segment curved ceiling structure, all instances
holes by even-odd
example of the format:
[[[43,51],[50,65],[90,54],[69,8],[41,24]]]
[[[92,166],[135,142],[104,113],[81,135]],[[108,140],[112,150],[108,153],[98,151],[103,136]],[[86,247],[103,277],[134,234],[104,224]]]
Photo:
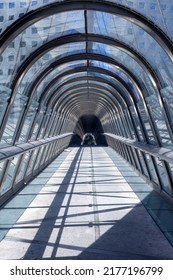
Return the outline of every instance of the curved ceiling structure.
[[[55,1],[49,0],[4,1],[0,0],[1,17],[0,42],[0,175],[1,185],[0,189],[2,202],[21,186],[35,176],[39,172],[65,148],[75,139],[82,140],[87,133],[92,133],[96,143],[110,145],[124,157],[158,189],[168,199],[173,200],[173,158],[172,154],[173,144],[173,100],[172,96],[173,86],[173,32],[172,28],[173,18],[173,4],[168,0],[158,1],[114,0],[110,1],[74,0]]]

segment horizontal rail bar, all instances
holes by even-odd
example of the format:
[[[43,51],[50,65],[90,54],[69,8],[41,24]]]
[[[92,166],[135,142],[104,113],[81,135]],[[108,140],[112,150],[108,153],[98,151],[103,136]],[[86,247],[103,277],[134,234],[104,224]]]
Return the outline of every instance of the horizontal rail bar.
[[[38,147],[49,144],[50,143],[54,142],[73,135],[73,133],[64,133],[66,134],[59,135],[55,137],[52,137],[36,141],[31,142],[18,145],[5,148],[1,149],[0,150],[0,161],[1,161],[12,158],[13,157],[20,154],[31,151],[37,148]]]

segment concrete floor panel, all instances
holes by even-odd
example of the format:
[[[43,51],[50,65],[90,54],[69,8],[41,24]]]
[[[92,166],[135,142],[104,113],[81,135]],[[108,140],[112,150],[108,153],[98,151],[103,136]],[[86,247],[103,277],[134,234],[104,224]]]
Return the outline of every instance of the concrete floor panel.
[[[132,169],[120,156],[110,148],[94,147],[69,148],[70,151],[63,153],[15,197],[1,210],[0,223],[2,238],[0,245],[0,259],[173,259],[173,248],[168,239],[173,237],[172,217],[173,209],[166,202],[159,200],[158,194],[153,194],[153,190]]]

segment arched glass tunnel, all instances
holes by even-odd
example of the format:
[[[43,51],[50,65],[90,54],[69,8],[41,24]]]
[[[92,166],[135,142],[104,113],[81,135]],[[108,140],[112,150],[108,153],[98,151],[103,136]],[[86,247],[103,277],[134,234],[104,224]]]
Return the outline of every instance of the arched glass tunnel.
[[[156,1],[132,1],[114,0],[110,1],[70,0],[59,1],[51,0],[21,1],[2,1],[0,3],[0,73],[0,204],[5,201],[39,173],[69,145],[81,145],[86,133],[92,134],[97,145],[109,145],[114,149],[124,158],[166,199],[173,204],[173,70],[173,31],[172,26],[173,18],[172,5],[170,0]]]

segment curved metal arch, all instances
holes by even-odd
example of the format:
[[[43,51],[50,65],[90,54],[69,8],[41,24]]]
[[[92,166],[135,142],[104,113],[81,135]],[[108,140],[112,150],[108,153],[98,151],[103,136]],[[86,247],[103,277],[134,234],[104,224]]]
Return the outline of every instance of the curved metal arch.
[[[118,69],[122,71],[131,81],[131,82],[135,84],[135,85],[139,92],[139,82],[129,69],[122,64],[111,58],[103,55],[91,53],[91,54],[81,53],[81,54],[70,55],[60,59],[52,63],[45,69],[43,71],[36,79],[32,84],[31,88],[27,91],[32,92],[33,92],[49,73],[53,72],[55,68],[63,64],[74,61],[81,60],[91,60],[100,61],[109,64],[113,65],[114,67],[118,67]],[[19,79],[17,78],[12,87],[13,93],[12,99],[11,102],[14,100],[17,93],[17,90],[19,85],[21,81],[21,75]]]
[[[108,74],[111,75],[109,74],[113,75],[114,79],[115,79],[116,76],[116,83],[118,78],[119,79],[120,79],[119,76],[115,75],[117,74],[112,74],[113,73],[107,70],[102,69],[102,72],[101,70],[98,70],[99,69],[101,68],[92,67],[92,70],[95,69],[98,71],[101,71],[102,73],[106,73],[108,76]],[[17,141],[18,138],[21,131],[21,128],[23,124],[20,124],[20,126],[16,135],[16,139],[15,137],[14,142]],[[130,98],[131,98],[131,104],[134,104],[133,98],[129,97],[132,96],[126,93],[125,95],[126,99],[127,97]],[[25,111],[25,117],[24,115],[22,119],[24,120],[27,113],[28,108],[29,109],[29,105]],[[119,89],[116,89],[117,91],[118,94]],[[30,94],[30,99],[32,96],[32,94]],[[123,88],[122,84],[121,86],[120,84],[121,88]],[[128,89],[125,90],[128,92]],[[121,96],[119,93],[119,97]],[[127,104],[127,100],[125,103]],[[42,104],[40,104],[39,109],[41,105]],[[123,81],[122,78],[121,81]],[[121,98],[122,100],[122,97]]]
[[[79,76],[81,77],[76,77],[71,79],[63,84],[66,86],[71,84],[72,86],[74,82],[79,81],[86,81],[90,82],[95,81],[99,83],[100,81],[100,83],[105,85],[104,88],[107,85],[113,89],[119,91],[121,94],[121,96],[124,100],[124,97],[122,95],[122,90],[121,92],[119,87],[118,89],[115,84],[102,77],[84,76]],[[48,100],[47,98],[46,104],[43,99],[43,101],[46,107],[47,107],[47,104],[49,104],[56,93],[57,92],[59,94],[58,90],[62,88],[58,86],[59,87],[53,90],[51,94],[52,94],[49,98]],[[127,103],[122,105],[126,107],[132,105],[131,101],[133,100],[129,99],[131,100],[125,98],[126,102]],[[63,92],[60,93],[63,94]]]
[[[139,118],[140,118],[139,114],[137,114]],[[140,129],[143,131],[144,131],[144,129]],[[108,73],[109,72],[105,73],[108,74]],[[112,71],[111,74],[112,76]],[[97,68],[99,69],[101,68]],[[98,71],[98,70],[97,69],[97,71]],[[101,70],[99,70],[99,71],[100,71]],[[115,77],[115,76],[114,75],[114,77]],[[136,109],[137,109],[137,108],[136,107]],[[141,121],[141,123],[142,123],[142,122]],[[145,137],[144,136],[144,138],[145,138]]]
[[[70,113],[71,115],[73,110],[74,111],[75,106],[76,107],[79,112],[79,108],[81,104],[81,103],[78,97],[77,97],[75,98],[70,102],[70,101],[69,99],[66,103],[66,107],[63,107],[64,111],[63,110],[62,115],[66,115],[67,112],[69,118]],[[73,112],[74,117],[75,115],[77,119],[78,120],[81,115],[81,113],[77,114],[76,113],[74,114]],[[99,97],[98,102],[100,105],[101,103],[103,107],[103,102]],[[105,105],[106,105],[108,112],[110,109],[106,104],[105,102],[104,107],[105,110]],[[83,112],[84,112],[82,109],[82,114],[83,116]],[[86,105],[85,108],[86,110]],[[74,106],[72,106],[73,104]]]
[[[48,16],[62,12],[65,12],[73,10],[92,10],[99,11],[116,15],[121,16],[125,18],[139,26],[154,38],[160,45],[168,55],[173,62],[173,44],[169,37],[155,24],[150,20],[144,16],[122,5],[110,2],[96,0],[94,1],[84,0],[82,1],[72,0],[70,1],[66,1],[53,3],[42,7],[32,11],[20,18],[10,26],[7,29],[0,37],[1,45],[0,50],[2,52],[9,42],[19,34],[25,29],[36,22]]]
[[[64,94],[69,93],[69,95],[72,94],[73,90],[80,89],[78,90],[82,89],[82,85],[83,84],[79,84],[77,85],[73,85],[67,89],[65,89],[60,95],[57,91],[56,89],[54,92],[54,96],[52,97],[47,105],[48,106],[52,108],[54,106],[52,105],[51,107],[51,103],[55,101],[53,100],[56,99],[55,103],[56,102],[58,102],[62,97],[63,99]],[[127,108],[127,106],[126,102],[116,89],[114,87],[114,93],[109,89],[108,89],[104,86],[102,86],[99,88],[104,90],[104,92],[107,91],[110,95],[111,93],[112,98],[114,98],[118,100],[118,102],[122,108]],[[83,87],[84,88],[86,88],[87,92],[89,92],[87,88],[87,84],[85,82],[86,87]],[[97,84],[95,88],[96,90],[98,89],[98,85]],[[99,90],[101,91],[103,90]],[[117,97],[118,95],[118,99]],[[120,103],[119,101],[120,99]]]
[[[42,97],[44,100],[44,97],[53,85],[62,77],[69,76],[67,75],[74,74],[74,70],[76,74],[84,71],[94,72],[98,73],[105,74],[116,80],[117,80],[125,86],[126,86],[126,84],[123,79],[116,74],[112,72],[109,70],[101,68],[94,66],[84,66],[82,67],[75,67],[74,69],[67,71],[64,72],[54,78],[47,86],[40,97],[39,103],[40,102],[42,102]],[[139,89],[142,96],[142,89],[141,89],[139,84],[136,85]],[[32,92],[36,89],[30,91],[30,97],[33,93]],[[130,100],[132,100],[130,94],[129,99]],[[62,86],[58,85],[58,89],[59,88]],[[131,93],[133,97],[133,93],[131,91]],[[127,91],[130,89],[126,88]],[[135,99],[135,95],[133,98]]]
[[[14,84],[17,83],[17,80],[21,79],[22,76],[25,75],[29,68],[42,56],[49,51],[59,46],[72,43],[89,42],[93,42],[100,43],[114,47],[124,52],[130,56],[140,65],[142,69],[146,72],[150,79],[154,76],[155,82],[161,87],[165,85],[162,85],[157,74],[148,61],[138,52],[128,45],[118,40],[108,36],[97,34],[74,34],[72,35],[68,35],[53,39],[42,46],[40,47],[35,51],[24,61],[20,67],[17,72],[17,76],[14,78],[14,82],[13,83],[12,88],[14,88]],[[51,64],[53,63],[52,61]]]
[[[142,100],[143,98],[142,89],[140,89],[140,85],[138,84],[137,83],[135,78],[128,69],[119,63],[114,61],[114,60],[101,55],[93,54],[87,55],[89,54],[76,54],[78,55],[74,55],[68,56],[53,63],[53,65],[52,63],[48,69],[45,69],[44,74],[42,73],[35,83],[29,91],[30,98],[32,97],[38,85],[44,78],[47,74],[54,70],[54,68],[55,68],[64,63],[83,59],[87,58],[86,59],[102,61],[106,63],[111,64],[116,67],[121,68],[121,69],[132,81],[135,85],[138,90],[139,94],[141,97]],[[119,76],[119,78],[124,85],[125,87],[125,82]],[[114,72],[114,78],[117,79],[118,77]],[[113,73],[110,71],[108,72],[108,69],[107,72],[109,73]],[[129,88],[126,89],[129,91]],[[89,68],[90,67],[86,68],[89,69]],[[132,94],[131,90],[130,91]],[[132,96],[134,95],[129,95]]]
[[[142,134],[144,139],[145,139],[146,142],[148,138],[149,137],[147,137],[145,128],[144,127],[143,123],[141,119],[141,117],[139,113],[139,111],[135,103],[134,104],[134,109],[135,113],[139,120],[139,123],[141,131]],[[133,125],[134,131],[135,129],[135,133],[137,137],[138,139],[139,137],[138,133],[135,127],[135,125]],[[128,109],[128,113],[132,120],[132,124],[133,123],[133,119],[129,110]],[[121,106],[119,112],[123,113]],[[70,94],[72,93],[68,93],[68,89],[67,92],[67,94]],[[154,135],[155,130],[153,133]],[[157,142],[157,137],[156,140]],[[79,90],[80,92],[80,89]]]
[[[68,89],[66,92],[67,93],[62,94],[61,100],[63,101],[61,102],[65,102],[62,104],[66,104],[67,100],[66,102],[66,96],[67,96],[71,95],[71,91],[70,93]],[[115,101],[116,99],[116,103],[119,104],[119,102],[116,97],[117,96],[112,96],[111,94],[110,98],[113,98],[113,103],[115,106]],[[78,92],[81,93],[80,85],[79,87],[75,87],[74,91],[78,93]],[[58,96],[58,100],[56,102],[57,106],[59,106],[60,99]],[[118,111],[121,111],[122,113],[122,107],[120,106]],[[80,88],[77,90],[75,89]],[[51,106],[54,107],[54,105]],[[63,106],[64,105],[60,106],[63,107]],[[86,93],[87,95],[87,90]],[[105,92],[104,95],[105,97]],[[118,92],[117,93],[118,95]]]
[[[106,97],[98,92],[94,92],[95,96],[95,97],[88,100],[84,97],[86,96],[81,97],[81,92],[78,92],[75,96],[71,101],[71,102],[68,100],[64,100],[62,103],[62,108],[60,108],[61,112],[60,114],[66,114],[63,112],[66,112],[66,108],[67,104],[71,105],[74,101],[74,104],[79,103],[78,112],[79,110],[80,114],[84,114],[85,109],[87,112],[90,111],[90,114],[97,115],[98,107],[99,102],[104,102],[105,106],[110,109],[110,111],[114,109],[115,111],[118,110],[119,112],[120,108],[117,108],[118,104],[113,102],[110,98]],[[59,109],[58,103],[56,106],[57,109]],[[85,92],[83,92],[82,95],[85,95]],[[122,114],[121,110],[119,113],[121,112]],[[92,107],[91,105],[92,103]]]
[[[99,80],[106,83],[106,84],[110,84],[115,90],[118,90],[115,87],[115,83],[111,82],[111,84],[107,79],[96,77],[92,77],[91,75],[90,79],[95,80]],[[44,102],[43,97],[40,101],[39,106],[37,112],[35,116],[34,122],[35,124],[39,115],[40,110],[42,109],[43,103]],[[47,111],[49,111],[49,103],[51,100],[52,99],[48,100],[45,106],[47,107]],[[122,102],[125,102],[124,99],[123,99],[121,94],[120,93],[119,98],[122,99]],[[52,86],[55,82],[55,79],[53,79],[53,84],[52,82],[51,80]],[[73,71],[73,70],[70,70],[69,74],[74,72]],[[81,68],[77,69],[83,72],[83,70]],[[31,135],[32,129],[31,127],[31,130],[29,134],[30,135]],[[128,106],[129,105],[125,103],[124,106]],[[127,107],[128,113],[129,115],[129,112],[128,107]],[[72,78],[78,80],[79,78]],[[117,93],[117,95],[119,91],[116,91]],[[82,75],[80,78],[83,78]],[[88,78],[88,77],[89,76],[85,77]],[[68,82],[69,81],[65,82],[68,83]],[[29,136],[28,140],[30,138]],[[78,72],[77,70],[76,72]],[[57,81],[57,78],[56,79]],[[45,94],[46,96],[46,93]],[[127,100],[126,101],[127,103]],[[19,132],[20,134],[20,131]]]
[[[172,134],[172,130],[170,126],[169,121],[164,108],[164,105],[161,98],[157,87],[155,83],[152,85],[155,86],[157,95],[159,99],[160,105],[162,109],[167,125],[169,133],[170,133],[170,135]],[[144,98],[143,97],[143,93],[142,96],[143,103],[145,103],[145,110],[148,111]],[[141,91],[141,93],[143,92],[139,84],[135,86],[138,88],[138,93],[139,91],[139,87]],[[123,66],[121,64],[121,70]],[[134,77],[132,78],[136,80],[136,78]],[[151,127],[152,125],[154,130],[154,127],[151,123]],[[45,73],[44,77],[46,75]],[[149,113],[146,114],[149,115]],[[126,74],[127,76],[127,73]],[[43,80],[43,77],[42,78]]]
[[[54,68],[56,64],[61,65],[64,61],[64,60],[69,62],[70,61],[74,61],[75,59],[79,59],[80,61],[81,55],[71,55],[73,56],[66,57],[62,59],[61,59],[55,63],[55,61],[50,67],[50,69],[46,69],[44,72],[44,75],[43,72],[40,76],[41,80],[43,80],[47,73],[53,71],[53,66]],[[108,63],[114,63],[114,65],[115,67],[118,64],[118,67],[125,68],[124,73],[128,76],[130,76],[130,73],[126,73],[127,72],[130,72],[124,66],[119,64],[120,63],[115,63],[114,62],[115,61],[110,58],[107,58],[104,56],[93,54],[89,55],[85,54],[86,58],[97,59],[97,60],[104,61]],[[32,99],[34,94],[36,85],[33,86],[33,88],[30,92],[30,97],[28,101],[27,106],[29,108]],[[140,92],[139,90],[139,92],[142,97],[142,91]],[[40,81],[37,81],[37,87]],[[27,110],[25,110],[25,115],[27,114]],[[129,94],[129,98],[132,98],[131,94],[130,96]],[[118,76],[114,74],[115,78],[116,77]],[[123,80],[122,81],[124,84],[125,87],[125,84]],[[127,90],[128,91],[129,91],[128,87]],[[8,112],[9,111],[7,111],[6,116]],[[125,72],[125,69],[127,71]],[[134,81],[133,81],[134,83],[136,82]],[[133,78],[135,79],[134,76]],[[17,94],[17,89],[16,92]],[[137,88],[137,85],[136,86]],[[130,91],[131,93],[131,90]],[[4,122],[5,124],[5,121]]]
[[[66,107],[63,107],[64,111],[73,110],[73,109],[71,105],[74,103],[74,106],[80,107],[78,106],[81,104],[80,100],[76,97],[73,101],[68,100],[66,103]],[[108,113],[111,109],[110,108],[107,104],[107,103],[108,102],[104,103],[104,109],[106,106],[107,110],[106,112]],[[104,98],[100,99],[99,97],[98,102],[98,103],[102,103],[103,106],[103,104]],[[75,116],[78,118],[81,116]],[[82,114],[83,116],[83,111]]]
[[[166,120],[167,124],[168,126],[169,124]],[[164,32],[163,34],[165,35]],[[96,10],[98,10],[97,8]],[[161,105],[163,105],[162,103]],[[88,1],[87,0],[87,2],[88,2]],[[105,10],[104,9],[104,11],[105,11]],[[170,129],[169,128],[169,130],[170,130]]]
[[[106,115],[110,115],[110,119],[111,117],[111,113],[110,108],[106,106],[107,108],[107,110],[105,110],[105,104],[102,103],[101,106],[103,111],[103,107],[106,112]],[[80,103],[79,101],[76,105],[76,99],[74,102],[74,106],[75,108],[73,108],[72,107],[70,112],[74,111],[75,109],[76,108],[78,108],[78,104]],[[79,115],[78,118],[80,118],[83,114],[82,115],[78,114]],[[101,102],[99,98],[99,104]],[[75,114],[76,116],[76,113],[72,113]]]
[[[68,102],[70,105],[72,101],[68,99],[66,100],[65,98],[63,101],[62,107],[64,111],[64,103],[66,106]],[[115,105],[115,103],[112,104],[112,109],[113,109],[112,113],[109,114],[112,114],[112,117],[114,115]],[[138,138],[135,128],[136,127],[133,127],[135,132],[135,134]],[[76,96],[74,100],[75,104],[76,104],[76,99],[77,101]],[[106,106],[110,109],[109,104],[108,106],[106,102]],[[80,97],[81,92],[80,94],[80,90],[78,94]],[[124,114],[123,113],[120,109],[121,112],[119,112],[120,113]],[[58,109],[58,104],[56,106]],[[103,99],[105,96],[102,96]],[[86,107],[83,108],[85,108],[87,107],[84,105],[82,105]],[[81,104],[80,100],[79,103],[80,104]],[[127,131],[126,134],[128,135]],[[118,109],[117,111],[118,113]],[[126,129],[125,130],[126,132]],[[143,134],[143,131],[142,132]]]
[[[141,89],[139,84],[137,85],[139,89],[142,96],[141,101],[142,99],[143,103],[144,109],[149,121],[152,131],[154,137],[157,144],[158,145],[160,146],[161,145],[160,140],[158,137],[158,133],[152,119],[151,114],[146,103],[142,89]],[[112,72],[106,69],[99,68],[99,67],[92,66],[90,67],[77,67],[75,71],[76,73],[80,71],[81,72],[85,72],[85,70],[93,71],[94,72],[98,72],[103,74],[110,75],[112,79],[118,77]],[[50,82],[50,83],[45,90],[44,95],[50,89],[51,85],[53,85],[58,80],[59,76],[55,78]],[[74,72],[72,71],[74,70],[71,70],[66,72],[67,76],[68,75]],[[134,104],[135,101],[133,97],[132,99],[130,99],[132,104]],[[97,77],[93,78],[97,80],[99,78]],[[138,110],[138,109],[135,105],[136,109],[137,112]],[[120,90],[116,88],[116,90],[117,90],[119,91]],[[115,87],[113,84],[111,85]],[[137,114],[139,115],[139,111]],[[80,76],[79,81],[81,78]],[[129,98],[131,96],[130,94]],[[126,93],[125,96],[126,98]],[[63,77],[65,77],[64,75]],[[126,101],[127,103],[127,100]],[[142,124],[142,121],[141,122]]]
[[[67,91],[62,97],[61,100],[57,100],[54,104],[55,111],[56,110],[58,110],[58,112],[62,112],[63,108],[65,108],[65,106],[68,102],[72,102],[73,99],[77,100],[76,99],[76,97],[82,99],[86,97],[87,96],[83,95],[81,97],[81,90],[80,88],[76,89],[78,88],[74,89],[75,92],[71,98],[68,96],[72,94]],[[106,95],[100,92],[100,90],[98,90],[94,89],[94,93],[98,94],[95,97],[100,96],[101,101],[102,99],[106,100],[110,100],[110,104],[112,105],[112,108],[114,108],[115,104],[120,104],[119,103],[116,99],[116,98],[110,95]],[[88,95],[88,91],[84,89],[84,94]],[[117,111],[117,112],[119,111],[116,105]],[[93,97],[93,98],[91,100],[95,98]],[[118,107],[121,108],[121,107],[122,106]],[[62,111],[61,109],[62,107]]]
[[[67,76],[69,76],[69,74],[75,75],[75,77],[69,77],[69,80],[68,80],[64,82],[64,81],[60,84],[58,84],[56,89],[53,90],[51,94],[53,94],[54,91],[58,91],[58,89],[60,89],[63,84],[66,85],[72,83],[77,80],[87,80],[87,79],[91,81],[94,80],[99,82],[99,81],[105,84],[107,84],[114,88],[114,89],[120,90],[119,88],[117,89],[116,86],[116,82],[113,83],[113,78],[110,77],[109,79],[104,77],[105,78],[96,76],[94,77],[88,74],[87,76],[84,75],[77,78],[76,76],[76,72],[77,73],[87,72],[83,70],[82,71],[81,67],[79,68],[75,68],[75,74],[74,72],[73,74],[74,70],[70,70],[67,75],[64,72],[64,77]],[[59,79],[59,76],[55,78],[48,84],[40,98],[39,102],[41,103],[39,104],[43,103],[46,97],[47,92],[48,93],[52,86],[54,86]],[[46,104],[49,103],[52,97],[51,95],[46,101]],[[122,91],[121,92],[123,95]],[[85,68],[86,70],[86,67]],[[130,102],[129,103],[130,105]]]
[[[2,124],[1,125],[1,137],[7,120],[8,113],[10,109],[10,105],[12,104],[14,100],[13,101],[11,100],[9,104],[8,109],[7,108],[6,113]],[[31,94],[30,92],[30,98],[27,103],[27,107],[29,108],[34,92],[34,87]],[[41,81],[46,75],[46,73],[53,71],[53,70],[51,67],[50,69],[46,69],[45,73],[44,72],[44,76],[42,72],[41,76]],[[100,60],[101,62],[104,58],[106,63],[110,61],[111,63],[111,59],[109,57],[109,61],[106,57],[99,56]],[[76,60],[76,58],[80,59],[80,56],[78,55],[74,55],[70,56],[72,61],[73,59],[74,61],[74,57]],[[98,56],[91,54],[93,55],[88,56],[92,58],[96,57],[98,60]],[[65,61],[67,61],[67,58],[68,58],[68,62],[70,58],[68,57],[67,57],[66,56]],[[64,58],[63,60],[59,60],[62,62],[64,62]],[[121,64],[121,68],[124,68],[123,64],[122,66]],[[25,116],[27,112],[25,109]],[[125,70],[128,72],[128,69]],[[139,93],[142,95],[142,92]],[[85,53],[86,57],[88,57],[87,55],[86,55]],[[17,94],[17,90],[16,88],[16,92]],[[15,98],[13,95],[13,99]],[[59,62],[58,60],[57,64]],[[120,66],[120,64],[117,65]],[[131,96],[130,94],[129,98]],[[38,81],[37,84],[39,83]],[[130,74],[129,75],[130,77]]]
[[[110,114],[112,114],[112,110],[111,112],[109,107],[107,107],[106,115],[109,115],[110,113],[109,119],[113,119],[113,115]],[[103,111],[103,106],[105,111],[105,104],[102,103],[101,106]],[[76,105],[73,105],[77,108],[79,103],[79,101],[77,105],[75,100],[74,103]],[[98,115],[99,119],[102,120],[102,117]],[[98,101],[100,102],[100,98]],[[78,114],[79,116],[80,118],[80,114]],[[126,133],[128,132],[123,131]],[[126,130],[125,127],[124,129]],[[72,112],[72,109],[71,110]],[[83,113],[82,114],[83,116]],[[122,134],[122,131],[121,132]]]
[[[156,142],[157,142],[158,145],[160,145],[160,142],[158,137],[157,134],[156,130],[151,117],[147,106],[146,107],[145,99],[143,103],[146,114],[148,117],[150,125],[152,129],[153,134]],[[148,138],[145,132],[145,128],[142,121],[139,111],[139,110],[135,103],[135,101],[132,97],[131,101],[137,115],[137,116],[140,120],[140,125],[141,129],[144,139],[148,139]],[[54,90],[54,95],[56,92],[56,90]],[[114,88],[116,87],[112,84],[112,85]],[[68,90],[70,90],[69,88]],[[51,97],[52,99],[52,96]]]
[[[100,59],[100,61],[104,61],[104,59],[106,63],[109,63],[115,65],[114,60],[112,62],[112,59],[99,55],[99,56],[95,54],[89,54],[91,55],[86,54],[82,54],[82,55],[72,55],[72,60],[75,59],[75,60],[79,59],[80,60],[82,56],[83,60],[85,55],[86,59],[92,58],[92,60],[95,56],[97,60]],[[156,83],[155,85],[156,93],[158,97],[161,108],[164,115],[168,130],[170,135],[172,135],[172,129],[170,125],[168,117],[165,110],[163,102],[158,89]],[[69,57],[62,58],[63,62],[68,60],[69,62]],[[55,61],[50,67],[54,67],[56,65]],[[121,70],[125,67],[122,65],[120,65]],[[143,101],[144,104],[145,102],[143,96],[140,97],[142,97]],[[127,68],[126,70],[125,68],[126,72],[128,72]],[[142,93],[142,92],[139,93],[142,95]],[[43,79],[42,75],[41,78],[42,79]],[[49,70],[46,71],[50,71],[50,68]],[[118,64],[117,62],[116,64]],[[60,60],[61,62],[61,59]]]
[[[88,94],[88,90],[84,88],[82,91],[80,88],[76,87],[74,90],[74,93],[71,95],[68,91],[65,93],[64,94],[60,100],[56,100],[54,103],[54,108],[58,107],[58,111],[61,112],[63,109],[65,105],[68,101],[68,98],[71,101],[77,97],[75,96],[79,96],[81,100],[86,98]],[[110,102],[111,99],[111,103],[109,104],[115,105],[116,103],[116,107],[120,109],[117,111],[121,111],[122,108],[119,103],[116,99],[116,98],[111,95],[110,93],[105,95],[105,92],[101,91],[102,90],[98,90],[95,88],[94,87],[93,94],[97,94],[97,96],[91,96],[94,97],[89,100],[94,100],[94,98],[95,97],[100,96],[100,100],[101,99],[105,98],[104,99],[108,98]],[[81,91],[82,93],[84,95],[81,95]],[[71,98],[68,97],[71,96]]]

